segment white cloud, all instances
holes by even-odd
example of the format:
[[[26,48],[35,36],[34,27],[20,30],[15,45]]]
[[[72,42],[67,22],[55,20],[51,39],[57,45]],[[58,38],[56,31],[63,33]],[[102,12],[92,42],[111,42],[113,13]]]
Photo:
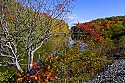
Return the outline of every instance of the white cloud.
[[[68,16],[69,19],[78,19],[79,17],[75,15],[71,16]]]
[[[91,21],[92,20],[86,20],[88,19],[83,20],[85,19],[79,19],[78,22],[83,23]]]
[[[76,15],[72,15],[68,17],[69,21],[68,23],[71,28],[74,24],[80,22],[78,23],[83,23],[91,21],[87,19],[82,18],[84,17],[79,17]]]

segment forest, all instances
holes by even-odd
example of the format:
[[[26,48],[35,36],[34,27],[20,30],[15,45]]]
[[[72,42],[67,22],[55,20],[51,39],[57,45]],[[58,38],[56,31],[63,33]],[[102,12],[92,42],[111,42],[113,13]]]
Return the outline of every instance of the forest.
[[[113,63],[115,58],[125,58],[125,16],[115,16],[103,18],[98,18],[98,19],[83,23],[75,23],[69,30],[69,26],[66,21],[67,19],[65,18],[72,8],[72,4],[75,0],[64,0],[55,2],[52,2],[54,0],[50,0],[51,2],[33,0],[1,0],[0,3],[0,38],[0,46],[1,44],[0,51],[0,82],[5,83],[74,83],[88,81],[98,73],[106,66]]]

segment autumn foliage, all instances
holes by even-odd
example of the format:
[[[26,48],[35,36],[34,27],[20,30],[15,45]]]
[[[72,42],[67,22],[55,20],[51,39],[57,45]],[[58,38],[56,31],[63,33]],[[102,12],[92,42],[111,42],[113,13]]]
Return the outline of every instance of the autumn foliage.
[[[35,52],[41,48],[45,42],[51,38],[56,36],[60,36],[64,35],[68,33],[68,26],[65,20],[67,16],[70,12],[73,7],[73,4],[72,4],[74,0],[27,0],[0,0],[0,26],[0,31],[1,29],[0,35],[1,39],[0,42],[1,47],[0,52],[0,66],[12,66],[14,70],[18,70],[16,72],[20,73],[21,76],[18,80],[29,82],[35,79],[40,83],[40,81],[43,77],[46,83],[48,81],[46,80],[51,80],[55,78],[56,78],[52,73],[55,71],[48,69],[51,64],[49,62],[42,62],[41,65],[35,64],[38,63],[33,60],[35,59],[39,60],[37,59],[42,58],[36,55],[35,56]],[[5,79],[1,80],[4,81]],[[41,73],[42,71],[42,75]]]
[[[84,23],[78,23],[74,25],[71,29],[71,33],[69,34],[68,25],[65,21],[67,13],[69,13],[73,9],[70,5],[74,0],[27,0],[0,0],[1,12],[0,21],[2,29],[0,28],[2,32],[0,32],[1,40],[0,60],[0,66],[3,65],[0,69],[0,82],[4,83],[5,82],[9,82],[15,83],[13,82],[22,83],[40,83],[42,82],[47,83],[51,82],[62,83],[77,83],[77,80],[87,80],[98,73],[102,68],[106,64],[109,62],[107,57],[112,55],[118,49],[125,49],[124,43],[125,37],[124,38],[125,32],[125,16],[121,16],[111,17],[103,19],[101,18]],[[72,46],[69,46],[69,38],[72,38],[74,41]],[[83,43],[87,46],[80,51]],[[49,1],[53,1],[52,5]],[[124,55],[124,52],[121,53]],[[57,52],[53,54],[53,52]]]
[[[29,83],[30,82],[37,81],[37,83],[41,83],[41,79],[42,80],[45,80],[43,81],[42,82],[49,83],[49,81],[51,81],[55,79],[57,80],[59,78],[55,75],[53,74],[56,73],[57,70],[53,70],[51,69],[52,67],[51,68],[52,63],[49,61],[54,61],[58,59],[58,57],[54,57],[53,54],[51,54],[44,60],[46,61],[40,60],[36,62],[32,62],[32,66],[33,65],[30,71],[26,71],[22,72],[21,76],[20,73],[17,80],[17,83],[20,82],[25,82]]]
[[[99,43],[103,42],[104,38],[108,37],[113,39],[115,35],[117,35],[116,39],[121,33],[121,35],[124,34],[125,30],[124,26],[125,22],[125,16],[118,16],[114,17],[111,17],[103,19],[99,18],[100,19],[93,20],[89,22],[84,23],[80,23],[74,24],[76,25],[71,28],[72,34],[72,38],[74,39],[78,39],[87,40],[89,39],[90,41],[90,39],[95,41],[97,42],[101,42]],[[121,31],[117,33],[116,34],[116,30]]]

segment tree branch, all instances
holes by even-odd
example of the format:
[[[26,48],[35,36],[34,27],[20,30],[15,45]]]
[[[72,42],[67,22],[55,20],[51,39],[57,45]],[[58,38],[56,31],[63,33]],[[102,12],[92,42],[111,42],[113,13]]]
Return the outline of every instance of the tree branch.
[[[28,68],[29,72],[32,66],[33,58],[34,54],[43,44],[45,40],[49,39],[52,35],[48,35],[50,36],[44,38],[43,40],[39,42],[41,44],[33,50],[29,49],[28,55],[29,53],[28,60]]]

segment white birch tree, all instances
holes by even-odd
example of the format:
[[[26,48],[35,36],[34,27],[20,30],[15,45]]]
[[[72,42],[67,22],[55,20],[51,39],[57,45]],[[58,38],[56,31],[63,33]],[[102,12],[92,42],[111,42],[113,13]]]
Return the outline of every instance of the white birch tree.
[[[68,14],[72,9],[73,6],[71,2],[75,0],[1,0],[0,7],[1,10],[0,15],[0,38],[1,36],[0,43],[1,47],[0,48],[0,58],[4,57],[9,59],[6,60],[8,61],[3,60],[3,62],[0,62],[0,66],[13,66],[20,72],[18,73],[22,73],[24,72],[21,65],[22,64],[21,62],[25,63],[26,61],[27,66],[27,70],[30,71],[32,67],[32,63],[35,56],[34,55],[34,54],[43,44],[47,40],[55,34],[56,27],[60,25],[65,22],[66,18]],[[55,24],[55,20],[59,20],[59,22]]]

